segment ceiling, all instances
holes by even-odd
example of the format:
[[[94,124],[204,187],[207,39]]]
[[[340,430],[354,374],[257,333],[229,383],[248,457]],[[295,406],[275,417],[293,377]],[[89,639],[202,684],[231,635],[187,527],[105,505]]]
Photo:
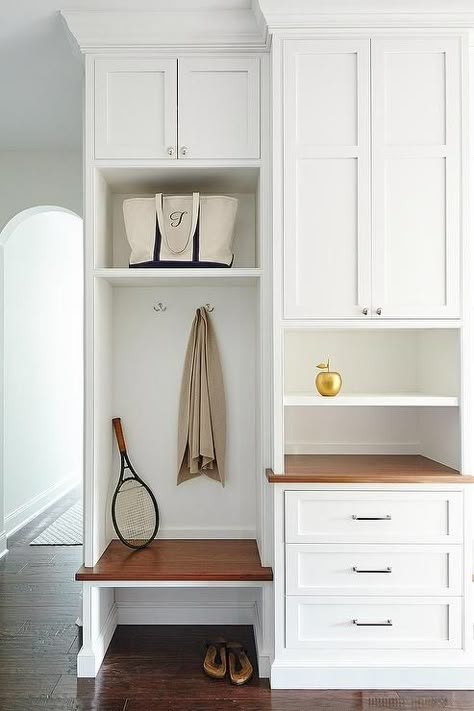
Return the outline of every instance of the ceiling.
[[[59,14],[60,9],[89,10],[179,10],[248,8],[251,0],[155,0],[68,0],[32,0],[0,0],[0,89],[1,93],[0,128],[0,150],[79,150],[81,145],[82,85],[82,59]]]

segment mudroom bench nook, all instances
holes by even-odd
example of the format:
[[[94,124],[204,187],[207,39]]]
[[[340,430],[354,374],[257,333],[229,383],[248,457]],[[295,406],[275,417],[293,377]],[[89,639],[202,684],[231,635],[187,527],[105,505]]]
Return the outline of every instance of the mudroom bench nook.
[[[85,321],[85,387],[84,562],[76,577],[83,584],[83,646],[78,655],[78,676],[96,676],[117,624],[253,624],[260,676],[269,677],[272,688],[474,689],[473,603],[474,359],[474,314],[472,178],[474,171],[474,12],[453,11],[452,3],[413,0],[409,14],[391,0],[379,12],[366,0],[350,13],[344,0],[235,1],[225,10],[126,12],[63,11],[63,18],[84,55]],[[225,485],[204,475],[175,484],[179,392],[189,327],[198,307],[212,303],[211,320],[219,350],[225,396]],[[185,266],[179,248],[166,255],[153,219],[177,197],[190,203],[195,219],[201,198],[231,198],[233,230],[224,259],[205,259],[195,246]],[[158,535],[147,547],[133,552],[118,541],[111,519],[111,496],[120,467],[111,422],[121,417],[134,463],[155,496],[161,513]],[[133,257],[123,207],[149,205],[146,255]]]

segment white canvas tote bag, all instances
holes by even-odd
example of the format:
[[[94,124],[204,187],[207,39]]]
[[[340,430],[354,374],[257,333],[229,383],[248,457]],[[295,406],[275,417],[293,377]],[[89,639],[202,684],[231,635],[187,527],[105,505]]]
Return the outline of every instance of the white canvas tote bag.
[[[231,267],[233,262],[232,243],[238,202],[236,198],[219,195],[201,195],[196,192],[191,195],[173,195],[165,196],[160,192],[153,198],[132,198],[123,201],[123,210],[126,233],[131,248],[130,267]]]

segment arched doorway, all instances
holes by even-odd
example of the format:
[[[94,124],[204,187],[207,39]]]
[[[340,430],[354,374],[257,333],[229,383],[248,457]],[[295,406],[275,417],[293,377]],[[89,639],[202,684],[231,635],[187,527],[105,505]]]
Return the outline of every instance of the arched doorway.
[[[81,480],[83,440],[83,225],[80,217],[68,210],[54,206],[41,206],[22,211],[9,222],[0,234],[0,280],[3,285],[0,295],[0,460],[0,557],[6,548],[6,538],[36,516]]]

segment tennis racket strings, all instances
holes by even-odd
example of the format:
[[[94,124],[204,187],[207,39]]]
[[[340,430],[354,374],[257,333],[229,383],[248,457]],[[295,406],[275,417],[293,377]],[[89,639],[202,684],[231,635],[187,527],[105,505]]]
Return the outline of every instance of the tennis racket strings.
[[[115,504],[115,517],[117,526],[123,538],[133,545],[140,545],[149,540],[153,537],[156,525],[156,511],[148,490],[139,482],[134,479],[122,481],[116,497]]]

